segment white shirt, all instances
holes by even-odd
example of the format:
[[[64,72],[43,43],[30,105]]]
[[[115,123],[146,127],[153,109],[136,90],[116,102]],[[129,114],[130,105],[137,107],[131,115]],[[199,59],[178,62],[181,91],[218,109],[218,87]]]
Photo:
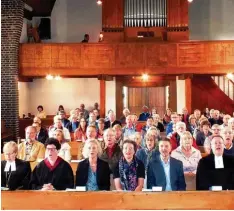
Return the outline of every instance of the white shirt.
[[[223,157],[221,156],[216,156],[215,154],[215,168],[217,169],[224,168],[223,159]]]
[[[63,129],[64,139],[65,139],[69,141],[71,141],[71,138],[69,130],[67,128],[63,127],[62,131]],[[54,134],[55,129],[53,126],[49,131],[49,136],[50,138],[53,137],[53,132]]]
[[[11,171],[16,171],[16,166],[15,161],[9,162],[11,161],[7,161],[4,171],[6,172],[10,171],[9,170],[11,166]]]

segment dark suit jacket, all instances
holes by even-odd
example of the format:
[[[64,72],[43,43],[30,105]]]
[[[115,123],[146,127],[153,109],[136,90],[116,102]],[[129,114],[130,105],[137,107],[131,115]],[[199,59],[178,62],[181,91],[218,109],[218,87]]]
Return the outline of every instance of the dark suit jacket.
[[[100,158],[105,161],[109,163],[109,166],[112,173],[114,172],[115,168],[119,161],[122,156],[122,152],[120,146],[117,144],[116,144],[111,158],[108,157],[107,147],[103,152],[103,153]]]
[[[97,183],[99,190],[110,190],[110,171],[108,163],[98,158],[97,161]],[[81,161],[78,166],[77,168],[76,175],[76,186],[86,186],[86,184],[88,180],[89,162],[89,161],[90,160],[86,159],[82,161]]]
[[[161,186],[164,192],[166,188],[166,178],[163,166],[160,159],[159,155],[154,159],[153,159],[149,162],[147,174],[147,188],[151,190],[153,186]],[[186,186],[183,169],[183,165],[182,162],[171,157],[170,158],[170,177],[171,187],[173,191],[186,190]]]
[[[66,126],[70,121],[68,119],[64,118],[63,120],[62,118],[62,123],[63,127],[67,127]]]
[[[146,120],[150,117],[150,113],[141,113],[139,116],[138,122],[139,121],[148,121]]]
[[[37,137],[37,140],[42,143],[45,144],[45,142],[48,137],[48,133],[46,129],[45,128],[41,128],[39,133]]]
[[[230,156],[226,155],[223,155],[223,159],[224,167],[223,169],[215,169],[215,161],[214,154],[210,154],[200,160],[198,165],[196,177],[196,189],[199,190],[208,190],[212,186],[222,186],[223,190],[234,190],[234,158]]]
[[[210,118],[208,119],[212,127],[214,124],[222,125],[223,124],[223,120],[220,118],[218,119]]]
[[[8,186],[10,190],[22,189],[26,190],[29,189],[29,184],[31,173],[31,168],[29,162],[18,159],[15,160],[16,166],[16,171],[12,171],[10,174],[9,179]],[[7,173],[4,171],[7,161],[3,160],[5,161],[1,161],[1,187],[6,187],[6,183],[7,183],[6,179],[7,177]]]
[[[66,125],[65,127],[69,130],[70,134],[71,133],[76,131],[72,131],[72,122],[69,121]],[[74,123],[76,124],[76,130],[78,128],[79,124],[79,122]]]
[[[112,127],[117,124],[120,124],[118,125],[122,126],[121,122],[117,120],[116,120],[111,124],[109,120],[105,122],[105,129]]]

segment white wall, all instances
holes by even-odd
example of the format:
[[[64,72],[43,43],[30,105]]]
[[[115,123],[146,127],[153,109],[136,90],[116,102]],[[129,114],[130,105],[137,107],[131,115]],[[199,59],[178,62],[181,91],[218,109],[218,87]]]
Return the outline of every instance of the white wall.
[[[115,79],[112,81],[106,81],[106,111],[105,111],[107,115],[108,110],[112,109],[116,114],[116,86]]]
[[[193,40],[234,40],[234,26],[233,22],[234,18],[234,0],[194,0],[189,6],[189,15],[190,39]]]
[[[178,113],[182,113],[182,109],[184,108],[186,104],[185,99],[185,80],[178,80],[178,75],[176,78],[177,97],[177,111]]]
[[[22,117],[23,114],[27,115],[30,112],[29,107],[28,98],[29,100],[29,86],[28,88],[29,83],[19,82],[18,82],[19,98],[19,115]]]
[[[70,79],[66,78],[59,81],[54,81],[56,80],[49,81],[45,79],[34,79],[33,82],[19,82],[19,112],[20,116],[30,113],[35,114],[37,111],[37,105],[43,105],[44,109],[47,114],[51,115],[55,114],[59,105],[62,104],[67,112],[77,107],[83,102],[89,110],[94,104],[96,102],[100,103],[100,81],[95,78],[76,78]],[[116,111],[115,96],[115,81],[106,81],[106,112],[110,109]]]

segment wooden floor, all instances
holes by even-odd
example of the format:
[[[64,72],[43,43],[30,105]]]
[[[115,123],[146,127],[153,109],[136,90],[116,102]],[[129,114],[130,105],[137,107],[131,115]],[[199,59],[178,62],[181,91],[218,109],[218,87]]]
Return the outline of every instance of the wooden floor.
[[[26,210],[30,209],[45,210],[43,209],[52,210],[69,210],[67,209],[75,210],[84,209],[88,210],[97,209],[121,210],[125,209],[132,210],[130,209],[138,210],[175,209],[187,209],[191,210],[202,209],[234,209],[234,191],[209,192],[204,191],[170,192],[80,192],[50,191],[46,192],[40,191],[16,191],[12,192],[8,191],[2,191],[2,209],[9,209],[13,210],[17,209]]]

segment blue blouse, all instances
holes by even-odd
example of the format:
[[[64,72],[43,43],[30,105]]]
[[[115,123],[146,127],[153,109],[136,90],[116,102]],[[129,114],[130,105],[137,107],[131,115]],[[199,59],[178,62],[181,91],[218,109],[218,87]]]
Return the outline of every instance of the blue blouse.
[[[88,178],[88,180],[86,184],[86,190],[89,191],[98,191],[99,189],[97,183],[96,176],[96,172],[93,172],[91,168],[92,167],[89,167]]]

